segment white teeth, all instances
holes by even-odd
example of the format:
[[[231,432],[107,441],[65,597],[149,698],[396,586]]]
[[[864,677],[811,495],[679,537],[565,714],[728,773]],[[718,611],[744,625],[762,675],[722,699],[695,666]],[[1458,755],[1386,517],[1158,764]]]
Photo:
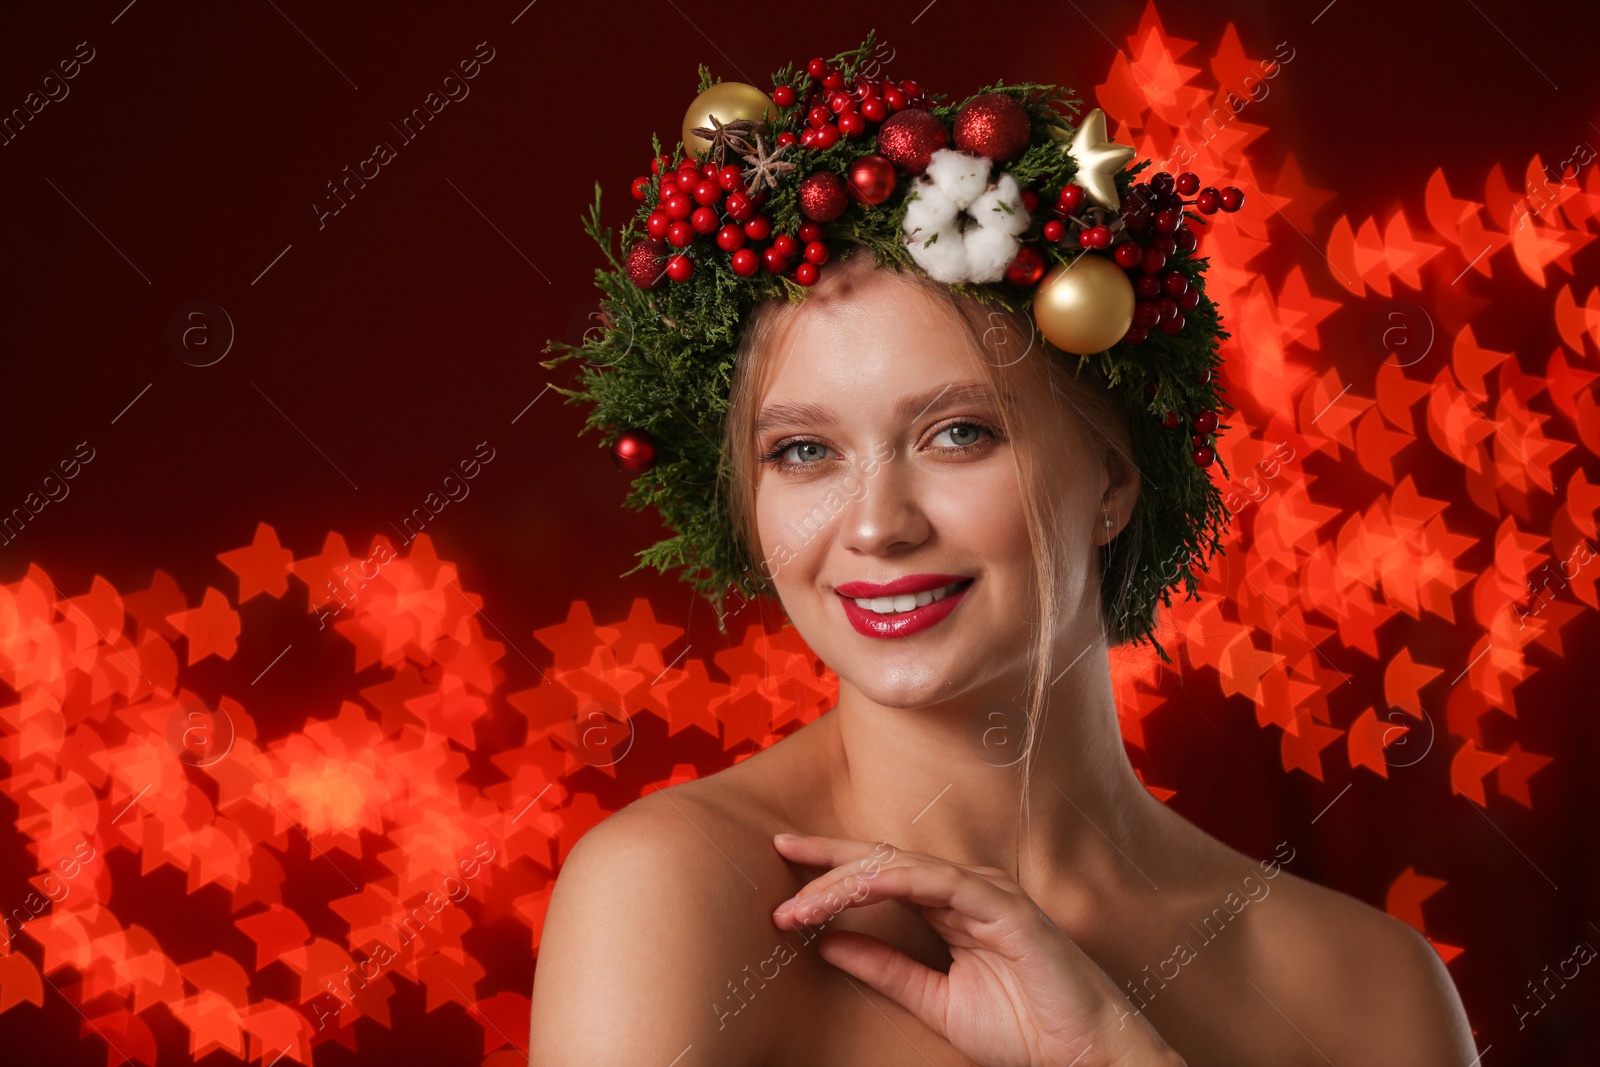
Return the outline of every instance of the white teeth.
[[[922,591],[916,594],[906,594],[890,597],[868,598],[854,598],[854,602],[861,608],[880,614],[894,614],[909,611],[941,599],[950,594],[961,583],[957,582],[938,589]]]

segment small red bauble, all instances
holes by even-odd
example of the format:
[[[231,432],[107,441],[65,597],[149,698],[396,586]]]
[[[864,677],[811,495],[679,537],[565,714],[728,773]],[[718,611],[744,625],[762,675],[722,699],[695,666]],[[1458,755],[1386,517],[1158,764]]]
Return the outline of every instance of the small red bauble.
[[[955,146],[962,151],[988,158],[996,162],[1009,162],[1021,156],[1028,146],[1031,134],[1031,125],[1026,109],[1014,97],[999,93],[986,93],[973,98],[962,107],[953,124],[953,138]]]
[[[691,226],[696,233],[707,234],[715,232],[719,228],[720,220],[717,212],[712,207],[699,207],[691,216]]]
[[[851,196],[859,202],[872,205],[882,204],[893,195],[897,179],[894,164],[885,156],[873,154],[859,157],[850,166],[848,173],[848,189]]]
[[[1034,285],[1041,279],[1046,266],[1045,257],[1035,246],[1025,245],[1020,248],[1014,261],[1006,270],[1005,279],[1012,284],[1024,287]]]
[[[1219,417],[1215,411],[1204,411],[1195,415],[1192,421],[1194,429],[1197,433],[1206,434],[1214,432],[1219,424]]]
[[[733,252],[743,247],[746,239],[744,232],[739,226],[731,223],[721,227],[717,232],[716,240],[719,248],[727,252]]]
[[[1086,198],[1086,192],[1082,187],[1074,183],[1070,183],[1063,187],[1058,197],[1058,209],[1065,215],[1070,216],[1076,214],[1084,205]]]
[[[730,264],[735,274],[744,277],[750,277],[756,274],[760,266],[760,257],[754,250],[747,248],[740,248],[732,254]]]
[[[1116,245],[1113,255],[1118,265],[1126,269],[1131,269],[1139,265],[1143,257],[1143,248],[1134,241],[1125,241]]]
[[[933,152],[950,146],[949,134],[943,122],[926,110],[908,109],[896,113],[884,122],[878,131],[878,144],[881,154],[890,160],[895,166],[912,174],[923,174]]]
[[[1208,467],[1214,462],[1216,453],[1213,448],[1203,446],[1198,448],[1194,449],[1192,456],[1195,463],[1201,467]]]
[[[611,451],[614,463],[624,472],[637,474],[648,470],[655,464],[657,449],[653,439],[645,430],[629,429],[621,432],[613,443]]]
[[[670,257],[667,262],[666,269],[668,277],[674,282],[687,282],[693,274],[693,264],[687,255],[678,254]]]
[[[816,283],[818,276],[818,268],[813,262],[805,261],[797,265],[794,272],[794,279],[799,285],[810,287]]]
[[[795,101],[795,92],[791,85],[780,85],[773,90],[772,96],[774,103],[781,107],[786,108],[792,106]]]
[[[848,206],[848,196],[846,182],[836,174],[825,171],[818,171],[807,176],[801,183],[798,190],[799,208],[804,216],[818,222],[830,222],[838,218]]]
[[[659,287],[664,280],[663,272],[667,256],[666,246],[661,240],[647,239],[635,243],[628,251],[625,264],[626,272],[633,283],[641,288],[652,289]]]

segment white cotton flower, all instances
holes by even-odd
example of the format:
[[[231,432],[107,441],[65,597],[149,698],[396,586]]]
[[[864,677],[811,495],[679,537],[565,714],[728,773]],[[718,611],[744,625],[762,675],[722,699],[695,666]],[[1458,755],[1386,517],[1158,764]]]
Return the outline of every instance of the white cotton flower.
[[[907,205],[904,227],[908,250],[915,262],[931,277],[946,284],[999,281],[1016,256],[1021,244],[1016,238],[1031,225],[1016,182],[1010,173],[1003,173],[991,187],[988,178],[992,164],[989,159],[942,148],[932,153],[926,172],[915,183],[915,196]]]

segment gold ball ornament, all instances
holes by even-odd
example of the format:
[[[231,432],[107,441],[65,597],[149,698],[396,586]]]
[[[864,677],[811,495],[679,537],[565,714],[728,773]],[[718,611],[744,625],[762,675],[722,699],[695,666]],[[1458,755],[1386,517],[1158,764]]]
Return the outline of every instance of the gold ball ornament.
[[[771,122],[776,116],[776,107],[769,94],[748,83],[723,81],[712,86],[697,96],[687,110],[682,127],[682,137],[686,154],[696,156],[712,147],[710,141],[691,132],[694,128],[714,128],[710,118],[714,114],[722,124],[742,119]]]
[[[1104,351],[1122,339],[1132,324],[1136,300],[1135,291],[1124,270],[1109,258],[1085,251],[1071,262],[1057,266],[1047,274],[1034,293],[1032,310],[1041,335],[1056,348],[1072,354],[1087,355]]]

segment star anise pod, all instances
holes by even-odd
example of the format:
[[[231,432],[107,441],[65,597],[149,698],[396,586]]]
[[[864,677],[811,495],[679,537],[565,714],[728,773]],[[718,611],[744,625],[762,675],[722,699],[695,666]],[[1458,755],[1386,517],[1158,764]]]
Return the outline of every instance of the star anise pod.
[[[797,170],[796,164],[780,159],[781,155],[796,142],[778,145],[769,153],[759,132],[755,136],[756,144],[754,150],[741,155],[749,165],[746,173],[747,193],[752,196],[761,192],[763,184],[775,191],[778,185],[777,176]]]
[[[723,124],[714,113],[710,118],[713,128],[701,127],[693,128],[690,132],[711,142],[711,158],[720,168],[724,163],[729,149],[742,153],[750,151],[751,147],[748,136],[763,125],[762,120],[748,119],[738,119]]]

